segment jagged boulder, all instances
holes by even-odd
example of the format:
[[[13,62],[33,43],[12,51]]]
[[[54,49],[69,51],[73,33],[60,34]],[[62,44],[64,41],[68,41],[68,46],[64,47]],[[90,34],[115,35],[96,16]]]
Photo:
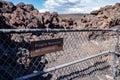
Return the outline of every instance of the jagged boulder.
[[[113,6],[111,6],[111,5],[103,7],[98,10],[93,11],[88,15],[85,16],[80,19],[81,22],[79,23],[82,25],[79,25],[84,27],[91,28],[109,28],[113,27],[117,25],[120,25],[120,3],[117,3]]]
[[[0,1],[0,13],[12,13],[16,8],[12,2],[10,2]]]
[[[0,1],[0,12],[3,16],[5,18],[4,22],[11,27],[8,28],[23,28],[21,29],[26,28],[68,28],[72,26],[76,26],[73,24],[77,24],[72,18],[66,19],[64,20],[66,21],[63,20],[57,12],[50,13],[50,12],[41,13],[36,9],[35,9],[33,5],[29,4],[25,4],[22,2],[18,4],[15,6],[13,3],[4,1]],[[0,23],[1,26],[4,23]]]

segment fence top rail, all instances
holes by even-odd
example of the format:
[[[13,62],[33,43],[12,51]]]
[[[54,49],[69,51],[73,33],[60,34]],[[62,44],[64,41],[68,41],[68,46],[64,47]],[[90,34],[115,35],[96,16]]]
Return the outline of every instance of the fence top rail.
[[[35,33],[48,32],[48,33],[51,32],[76,32],[89,31],[112,31],[117,32],[115,31],[120,31],[120,29],[105,29],[107,28],[101,29],[97,29],[93,28],[89,29],[88,28],[78,29],[51,29],[47,28],[49,29],[0,29],[0,35],[2,33],[6,34],[4,33]]]

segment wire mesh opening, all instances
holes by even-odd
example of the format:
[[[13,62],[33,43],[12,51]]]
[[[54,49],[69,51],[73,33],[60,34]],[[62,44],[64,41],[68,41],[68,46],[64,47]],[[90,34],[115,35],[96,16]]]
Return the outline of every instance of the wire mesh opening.
[[[0,79],[4,80],[9,79],[16,79],[16,78],[31,74],[31,73],[35,73],[39,71],[43,71],[50,68],[68,63],[94,55],[98,54],[105,51],[113,51],[114,53],[115,47],[115,42],[116,32],[102,31],[91,31],[71,32],[59,32],[55,31],[57,32],[52,32],[46,33],[48,32],[26,33],[22,33],[0,34],[0,65]],[[97,80],[101,79],[102,76],[103,79],[107,79],[108,76],[111,76],[112,70],[112,66],[113,56],[112,54],[108,54],[106,55],[102,55],[98,57],[93,58],[70,66],[49,72],[46,74],[37,76],[30,78],[30,80],[34,80],[38,79],[43,80],[43,79],[60,80],[76,80],[80,79],[83,80],[87,80],[91,79],[93,80]],[[52,39],[60,39],[58,38],[63,38],[63,50],[49,53],[44,55],[33,57],[30,56],[31,50],[31,42],[34,41],[38,41]]]

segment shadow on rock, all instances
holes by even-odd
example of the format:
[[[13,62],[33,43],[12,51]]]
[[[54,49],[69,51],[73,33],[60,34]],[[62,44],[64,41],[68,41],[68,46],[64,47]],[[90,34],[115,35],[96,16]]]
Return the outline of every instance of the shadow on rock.
[[[44,69],[45,65],[46,63],[47,65],[47,60],[43,57],[45,56],[33,57],[34,58],[30,57],[29,52],[30,54],[30,43],[24,41],[18,42],[13,41],[15,40],[11,40],[11,36],[7,34],[1,34],[0,37],[0,80],[8,80],[8,79],[10,80],[23,76],[30,74],[36,71],[40,71]],[[37,80],[35,79],[39,78],[43,80],[48,80],[52,75],[49,74],[47,77],[42,76],[38,76],[34,78],[30,79],[31,80]]]

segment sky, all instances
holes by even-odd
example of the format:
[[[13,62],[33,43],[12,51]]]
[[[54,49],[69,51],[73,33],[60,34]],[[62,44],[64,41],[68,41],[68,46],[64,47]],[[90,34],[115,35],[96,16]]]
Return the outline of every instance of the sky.
[[[65,14],[80,13],[90,13],[91,11],[99,9],[101,7],[103,7],[107,5],[114,5],[114,4],[119,2],[120,4],[120,0],[6,0],[4,1],[12,2],[16,5],[17,4],[20,2],[24,2],[26,4],[33,4],[35,8],[36,8],[41,12],[49,11],[52,12],[58,12],[60,14]]]

